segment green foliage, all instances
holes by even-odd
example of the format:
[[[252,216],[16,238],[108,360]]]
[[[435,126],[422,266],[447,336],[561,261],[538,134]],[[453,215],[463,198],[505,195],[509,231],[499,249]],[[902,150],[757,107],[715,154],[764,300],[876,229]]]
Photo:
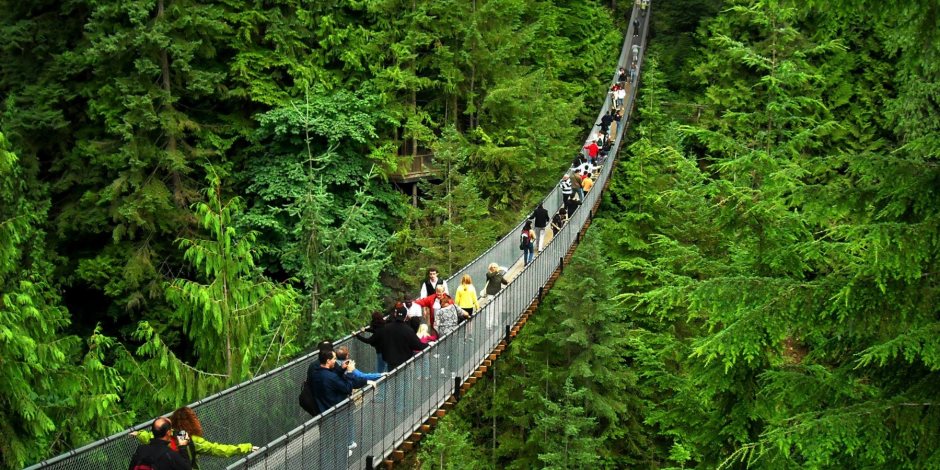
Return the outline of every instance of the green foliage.
[[[196,204],[195,211],[201,226],[208,231],[209,239],[181,239],[178,246],[185,251],[184,257],[195,269],[195,279],[177,279],[168,285],[167,300],[176,307],[177,317],[193,346],[198,367],[212,373],[223,374],[231,384],[251,376],[251,367],[260,365],[272,347],[284,347],[278,333],[267,339],[261,333],[275,328],[275,322],[287,327],[295,320],[296,292],[288,286],[278,285],[264,278],[255,264],[252,246],[256,236],[252,233],[242,234],[236,230],[233,220],[240,210],[240,198],[223,200],[219,179],[211,178],[206,194],[206,202]],[[153,353],[145,347],[140,353]]]
[[[556,421],[555,433],[527,434],[544,420],[567,411],[571,425],[592,429],[601,456],[612,456],[590,466],[705,468],[935,468],[940,460],[937,450],[938,329],[936,312],[938,247],[936,113],[925,112],[936,97],[936,66],[923,58],[936,55],[935,6],[920,2],[902,6],[860,1],[831,7],[758,0],[732,2],[691,36],[679,30],[680,41],[654,41],[643,78],[638,123],[634,121],[627,159],[619,165],[608,198],[565,274],[513,344],[506,364],[514,373],[501,379],[492,399],[474,411],[498,422],[498,452],[505,466],[536,467],[559,463],[564,426]],[[683,2],[666,7],[671,17],[715,5]],[[580,388],[589,389],[587,403],[563,399]],[[634,445],[603,438],[619,431],[638,442]],[[488,434],[472,434],[477,443],[490,442]],[[603,406],[615,393],[621,407]],[[615,338],[592,334],[600,325]],[[595,243],[604,246],[604,256],[593,254]],[[552,326],[542,323],[551,305]]]
[[[445,277],[479,256],[479,247],[490,245],[502,235],[506,224],[493,218],[486,202],[483,198],[476,172],[469,171],[470,147],[462,136],[451,126],[434,147],[435,163],[439,166],[440,184],[422,184],[422,190],[425,195],[424,206],[410,216],[415,220],[409,227],[404,227],[397,231],[394,248],[396,253],[403,259],[400,268],[401,276],[409,286],[419,286],[429,266],[436,266]],[[484,280],[475,279],[476,287],[481,288]],[[407,295],[416,295],[416,291],[408,290]],[[420,251],[415,252],[414,247],[420,247]]]
[[[394,215],[401,210],[404,198],[380,178],[381,169],[390,165],[390,149],[375,145],[376,128],[389,120],[372,95],[339,91],[330,93],[317,89],[307,100],[294,102],[257,117],[261,126],[254,139],[258,155],[238,177],[244,180],[251,206],[240,223],[261,232],[260,250],[275,261],[265,263],[277,276],[299,279],[309,300],[305,309],[310,319],[311,342],[338,336],[362,324],[371,312],[379,307],[383,291],[379,276],[389,263],[387,244],[396,221]]]
[[[783,3],[755,1],[735,3],[708,24],[695,73],[704,88],[702,113],[688,125],[677,125],[655,105],[624,169],[631,179],[618,185],[632,197],[618,201],[628,212],[621,216],[630,251],[619,266],[633,287],[620,298],[642,318],[646,332],[636,339],[649,353],[642,358],[646,375],[663,390],[645,420],[671,439],[669,458],[679,464],[707,468],[738,465],[765,468],[930,467],[937,457],[931,431],[938,423],[929,389],[936,388],[935,317],[929,305],[937,289],[931,275],[937,256],[932,197],[937,176],[890,131],[884,115],[873,111],[886,105],[892,65],[879,61],[877,16],[857,12],[834,19]],[[662,94],[655,80],[643,91]]]
[[[45,248],[45,233],[37,227],[47,211],[47,204],[31,202],[25,195],[26,187],[19,160],[8,148],[5,137],[0,133],[0,384],[0,407],[3,411],[0,417],[0,467],[17,468],[42,456],[46,449],[60,450],[83,441],[92,435],[114,431],[127,422],[121,419],[109,420],[104,418],[113,413],[122,379],[113,369],[102,363],[103,350],[110,346],[110,340],[95,333],[89,340],[83,360],[78,360],[82,346],[78,337],[62,334],[69,323],[68,312],[61,306],[58,294],[47,279],[53,268]]]
[[[427,439],[422,441],[418,454],[419,467],[426,470],[442,469],[453,470],[478,470],[487,468],[486,461],[480,459],[480,450],[473,445],[470,432],[467,424],[451,414],[444,418]]]
[[[587,389],[574,389],[571,377],[567,377],[562,390],[560,402],[554,402],[540,396],[542,406],[536,414],[536,426],[532,434],[534,439],[538,439],[540,448],[547,450],[537,456],[545,469],[562,469],[596,467],[601,459],[597,452],[601,447],[601,439],[594,436],[595,419],[586,416],[584,404],[588,401]],[[530,389],[529,393],[537,393]]]

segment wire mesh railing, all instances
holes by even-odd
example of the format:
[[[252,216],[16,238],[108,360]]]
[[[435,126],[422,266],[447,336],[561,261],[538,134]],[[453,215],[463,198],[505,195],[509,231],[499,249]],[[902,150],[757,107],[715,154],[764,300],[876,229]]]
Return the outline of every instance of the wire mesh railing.
[[[603,191],[622,141],[636,95],[637,86],[632,86],[624,104],[624,115],[607,159],[602,166],[593,190],[587,194],[580,208],[569,215],[569,220],[527,267],[469,320],[371,387],[356,393],[330,410],[312,419],[298,406],[297,397],[310,363],[316,359],[316,352],[306,354],[262,375],[191,404],[200,418],[205,436],[216,442],[237,443],[268,443],[258,451],[242,459],[200,458],[200,468],[207,470],[227,468],[269,469],[278,468],[313,469],[364,468],[370,458],[378,461],[392,452],[455,392],[455,379],[461,380],[474,371],[505,336],[509,325],[513,325],[541,291],[578,237]],[[51,469],[88,470],[124,468],[138,444],[128,432],[144,428],[149,422],[34,465],[26,470]],[[488,264],[494,262],[502,266],[513,266],[521,257],[517,241],[523,221],[498,242],[448,279],[448,285],[456,285],[465,273],[478,282],[484,280]],[[640,44],[641,54],[637,59],[637,71],[641,70],[649,18],[648,10],[634,7],[617,66],[630,67],[633,44]],[[360,370],[376,370],[375,355],[372,348],[349,335],[335,342],[334,346],[346,345]],[[550,213],[556,212],[563,203],[557,185],[542,202]],[[597,120],[607,113],[613,103],[605,98]],[[634,35],[633,19],[640,19],[640,35]],[[589,136],[595,135],[600,126],[594,125]]]

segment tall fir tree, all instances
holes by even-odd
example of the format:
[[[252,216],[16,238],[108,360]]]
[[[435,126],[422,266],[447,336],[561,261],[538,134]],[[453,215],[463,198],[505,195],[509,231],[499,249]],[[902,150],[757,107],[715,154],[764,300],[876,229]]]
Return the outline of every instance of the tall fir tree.
[[[96,435],[117,431],[130,421],[120,418],[108,419],[117,406],[123,381],[116,371],[103,363],[113,342],[95,332],[85,345],[78,337],[66,334],[69,323],[68,311],[63,307],[56,287],[49,279],[53,269],[45,243],[45,233],[39,228],[48,210],[48,203],[31,201],[27,196],[27,187],[18,158],[9,149],[5,137],[0,133],[0,358],[0,405],[3,409],[0,426],[0,468],[19,468],[44,456],[49,450],[62,451]]]

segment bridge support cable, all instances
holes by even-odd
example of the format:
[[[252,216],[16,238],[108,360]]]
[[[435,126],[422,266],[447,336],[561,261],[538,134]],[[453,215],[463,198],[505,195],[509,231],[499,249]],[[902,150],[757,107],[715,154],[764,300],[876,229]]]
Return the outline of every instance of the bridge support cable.
[[[267,443],[258,451],[242,459],[201,458],[200,465],[204,470],[229,468],[248,469],[305,469],[372,468],[387,458],[403,455],[403,446],[414,433],[426,433],[459,394],[482,377],[483,370],[502,352],[564,267],[598,205],[605,189],[635,102],[639,74],[624,103],[625,113],[608,157],[601,169],[594,188],[548,245],[501,292],[460,327],[371,387],[359,392],[313,420],[298,406],[297,397],[309,364],[317,358],[314,350],[262,375],[191,404],[201,420],[205,432],[213,441]],[[27,470],[49,469],[90,470],[125,467],[138,444],[127,433],[145,428],[150,421],[31,466]],[[449,278],[451,286],[468,273],[475,279],[484,279],[489,262],[511,267],[521,259],[517,238],[522,222],[488,250]],[[650,14],[635,6],[617,65],[630,68],[633,43],[641,46],[636,69],[641,70]],[[376,370],[373,348],[348,336],[334,342],[334,346],[346,345],[362,370]],[[561,208],[561,195],[557,185],[542,202],[550,214]],[[613,102],[605,98],[598,119],[608,112]],[[633,19],[639,19],[640,35],[634,35]],[[593,136],[599,129],[596,125],[589,135]]]

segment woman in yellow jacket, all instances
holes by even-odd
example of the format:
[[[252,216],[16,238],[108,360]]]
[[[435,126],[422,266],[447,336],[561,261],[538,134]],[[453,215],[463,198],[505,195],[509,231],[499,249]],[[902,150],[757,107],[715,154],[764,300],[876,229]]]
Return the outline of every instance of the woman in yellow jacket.
[[[193,469],[199,469],[197,455],[202,454],[225,458],[240,455],[245,455],[257,450],[259,448],[248,443],[234,445],[228,444],[222,444],[210,442],[203,438],[201,423],[193,410],[187,406],[175,410],[170,419],[175,431],[187,431],[191,440],[191,445],[184,447],[188,450]],[[154,438],[150,431],[131,432],[141,444],[147,444]]]
[[[464,310],[470,315],[480,308],[476,290],[472,283],[472,277],[468,274],[466,274],[462,277],[461,284],[456,291],[455,298],[455,302],[458,307]]]

